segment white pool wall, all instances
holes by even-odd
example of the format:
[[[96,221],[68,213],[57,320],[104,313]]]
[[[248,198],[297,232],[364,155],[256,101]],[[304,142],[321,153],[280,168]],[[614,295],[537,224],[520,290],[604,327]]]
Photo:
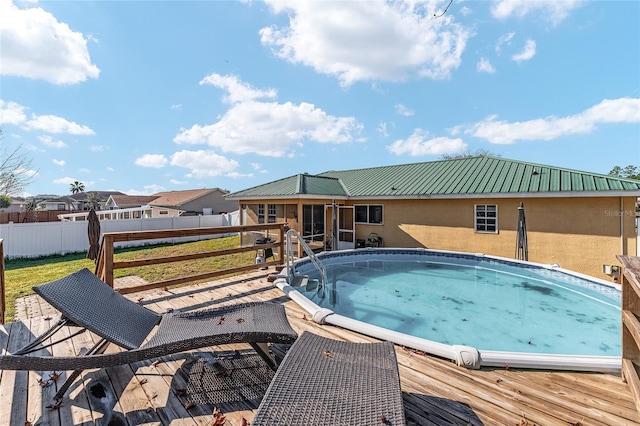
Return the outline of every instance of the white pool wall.
[[[291,299],[308,312],[314,321],[322,324],[327,323],[373,337],[454,361],[459,365],[471,368],[488,367],[600,372],[618,374],[621,370],[621,356],[603,356],[548,354],[479,350],[467,347],[462,347],[465,352],[475,352],[476,361],[465,362],[464,355],[460,355],[460,346],[449,345],[408,335],[340,315],[319,306],[291,286],[288,281],[288,272],[285,268],[273,283]],[[356,257],[374,252],[405,250],[420,252],[427,252],[457,255],[470,255],[482,258],[494,259],[513,263],[539,267],[562,272],[575,277],[581,278],[620,290],[621,285],[564,269],[557,264],[551,265],[523,261],[477,253],[466,253],[450,251],[420,249],[379,248],[375,249],[364,249],[342,250],[341,253],[353,252]],[[326,252],[327,256],[335,252]],[[323,253],[320,253],[320,261]]]

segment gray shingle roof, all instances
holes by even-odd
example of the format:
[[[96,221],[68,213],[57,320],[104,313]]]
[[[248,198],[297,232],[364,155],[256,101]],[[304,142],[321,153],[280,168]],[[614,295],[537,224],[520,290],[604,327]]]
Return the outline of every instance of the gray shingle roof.
[[[610,195],[629,191],[629,195],[640,195],[640,180],[628,179],[494,157],[483,156],[428,162],[339,171],[330,171],[316,175],[297,175],[230,194],[230,198],[319,195],[351,197],[449,197],[479,195],[519,195],[540,196],[558,194],[575,196],[593,194]]]

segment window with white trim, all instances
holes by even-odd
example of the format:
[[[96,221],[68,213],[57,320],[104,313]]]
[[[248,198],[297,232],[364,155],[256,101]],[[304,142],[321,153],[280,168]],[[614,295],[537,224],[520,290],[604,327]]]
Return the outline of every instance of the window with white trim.
[[[484,205],[475,205],[475,231],[479,233],[498,233],[497,220],[498,205],[488,205],[482,204]]]
[[[383,205],[354,205],[355,213],[355,223],[379,224],[383,224]]]
[[[268,204],[268,223],[275,223],[276,221],[277,215],[276,204]]]
[[[265,222],[265,213],[264,204],[258,204],[258,224],[266,223]]]

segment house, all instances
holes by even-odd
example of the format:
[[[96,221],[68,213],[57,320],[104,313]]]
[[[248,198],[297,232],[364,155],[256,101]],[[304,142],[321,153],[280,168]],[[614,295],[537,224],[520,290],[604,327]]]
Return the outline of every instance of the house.
[[[63,196],[59,197],[46,198],[42,199],[36,203],[36,208],[39,210],[56,211],[73,210],[77,209],[77,201],[69,196]]]
[[[203,189],[161,192],[154,194],[156,198],[148,203],[152,207],[165,207],[185,211],[184,215],[207,215],[225,213],[237,210],[237,202],[233,201],[229,201],[224,197],[229,193],[217,187],[212,189]]]
[[[98,206],[97,210],[104,209],[104,206],[109,197],[115,195],[125,195],[121,192],[117,191],[91,191],[87,192],[79,192],[75,194],[68,196],[73,199],[75,203],[75,210],[90,210],[91,206],[91,198],[93,196],[88,194],[97,194],[96,197],[98,202]]]
[[[155,195],[134,195],[134,196],[123,194],[114,194],[109,197],[105,203],[104,208],[109,210],[120,209],[125,209],[138,207],[142,206],[147,205],[152,201],[159,197]]]
[[[638,233],[635,226],[637,198],[640,194],[640,181],[500,158],[484,156],[419,163],[327,172],[316,175],[300,174],[229,194],[226,199],[238,201],[240,208],[240,225],[284,221],[311,241],[326,241],[338,248],[361,247],[371,233],[377,234],[385,247],[425,247],[434,249],[482,253],[511,258],[516,256],[518,206],[523,202],[527,226],[529,261],[552,264],[600,278],[616,280],[619,276],[607,266],[618,264],[616,254],[638,255]]]

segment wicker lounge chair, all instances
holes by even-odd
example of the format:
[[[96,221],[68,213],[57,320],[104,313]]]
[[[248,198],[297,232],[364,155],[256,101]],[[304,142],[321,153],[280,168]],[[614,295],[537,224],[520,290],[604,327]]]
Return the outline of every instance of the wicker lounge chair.
[[[291,344],[298,335],[289,325],[282,305],[270,303],[248,303],[195,312],[158,314],[126,298],[115,291],[86,268],[63,278],[35,287],[34,291],[63,314],[60,321],[49,330],[22,349],[14,353],[0,356],[0,369],[42,371],[75,370],[57,392],[55,399],[61,399],[82,370],[122,365],[213,345],[248,342],[275,368],[274,361],[265,351],[267,342]],[[82,356],[64,357],[28,355],[59,342],[44,343],[65,325],[82,327],[75,335],[87,329],[102,338]],[[115,353],[103,353],[111,342],[126,350]]]
[[[332,340],[305,331],[296,341],[288,351],[278,369],[256,413],[252,426],[283,426],[302,425],[306,426],[375,425],[406,425],[396,357],[393,344],[389,342],[371,343],[352,343]]]

